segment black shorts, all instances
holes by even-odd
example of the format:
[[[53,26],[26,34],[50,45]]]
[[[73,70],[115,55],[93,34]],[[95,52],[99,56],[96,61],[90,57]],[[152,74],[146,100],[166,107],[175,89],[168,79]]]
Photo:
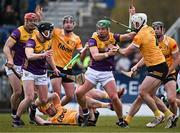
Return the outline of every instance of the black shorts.
[[[74,75],[72,73],[72,69],[64,70],[63,69],[63,68],[56,66],[58,70],[62,73],[69,75]],[[75,82],[73,80],[66,78],[62,78],[62,82],[68,83],[71,82]],[[56,75],[52,75],[51,77],[50,75],[50,79],[58,78],[60,77]]]
[[[166,62],[163,62],[163,63],[153,66],[147,67],[148,72],[147,76],[150,76],[160,80],[164,82],[168,73],[168,66]]]
[[[176,83],[176,73],[171,73],[173,74],[169,74],[163,82],[163,84],[165,84],[169,82],[170,81],[175,81]]]

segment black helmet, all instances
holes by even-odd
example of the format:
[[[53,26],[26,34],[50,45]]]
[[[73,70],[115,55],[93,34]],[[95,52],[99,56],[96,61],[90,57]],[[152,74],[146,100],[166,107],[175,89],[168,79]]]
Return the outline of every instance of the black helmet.
[[[45,39],[49,40],[51,35],[50,32],[52,32],[52,31],[54,27],[54,25],[52,23],[43,21],[41,22],[37,25],[38,30]],[[43,32],[47,30],[48,32],[48,34],[47,35]]]
[[[155,27],[159,27],[164,28],[164,23],[160,21],[156,21],[152,23],[152,27],[154,28]]]
[[[54,27],[54,25],[52,23],[43,21],[41,22],[37,25],[39,33],[40,32],[44,32],[46,30],[51,30],[52,31]]]
[[[69,21],[75,22],[74,17],[70,15],[67,15],[63,17],[63,23],[64,25],[65,21],[71,20]]]

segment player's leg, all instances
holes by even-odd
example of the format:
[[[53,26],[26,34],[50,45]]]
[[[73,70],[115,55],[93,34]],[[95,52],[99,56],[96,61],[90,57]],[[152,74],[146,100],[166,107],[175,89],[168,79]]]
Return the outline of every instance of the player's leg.
[[[125,122],[126,120],[127,124],[131,124],[129,123],[133,120],[132,119],[134,116],[139,110],[143,102],[142,98],[140,98],[142,97],[138,95],[138,96],[133,103],[129,111],[127,117],[126,115]]]
[[[153,112],[155,116],[155,120],[156,119],[158,124],[162,122],[160,121],[162,121],[164,117],[163,113],[159,110],[156,104],[154,99],[152,98],[155,96],[154,91],[155,93],[157,89],[161,82],[160,80],[150,76],[146,76],[141,85],[140,86],[140,95],[145,102]]]
[[[89,81],[90,80],[85,79],[85,81],[83,85],[76,89],[75,93],[77,98],[77,100],[82,109],[83,115],[83,122],[81,126],[83,126],[81,127],[87,126],[89,117],[89,111],[87,107],[86,98],[85,94],[94,87],[94,84]]]
[[[119,120],[119,122],[117,123],[119,126],[124,128],[127,127],[127,126],[124,121],[123,118],[122,108],[122,104],[120,100],[119,99],[116,88],[117,88],[116,85],[115,80],[111,80],[106,83],[104,83],[104,88],[108,94],[111,101],[112,101],[113,107],[116,113]]]
[[[70,82],[64,82],[62,83],[65,91],[65,95],[66,96],[62,97],[61,102],[62,106],[63,106],[70,102],[70,100],[71,102],[74,97],[75,90],[75,86],[73,82],[72,81]]]
[[[177,108],[176,97],[176,82],[173,80],[170,81],[165,84],[165,89],[167,93],[167,97],[171,112],[175,114],[176,116],[177,112]]]

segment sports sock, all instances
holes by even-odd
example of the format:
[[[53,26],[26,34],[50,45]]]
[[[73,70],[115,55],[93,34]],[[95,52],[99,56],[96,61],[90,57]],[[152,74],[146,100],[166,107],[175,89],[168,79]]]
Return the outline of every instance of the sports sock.
[[[125,121],[129,124],[132,120],[133,117],[129,115],[127,115],[125,119]]]

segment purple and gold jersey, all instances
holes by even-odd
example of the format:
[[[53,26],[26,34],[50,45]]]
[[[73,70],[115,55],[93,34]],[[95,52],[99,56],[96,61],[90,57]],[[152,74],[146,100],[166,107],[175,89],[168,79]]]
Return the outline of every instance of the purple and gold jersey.
[[[36,75],[42,75],[46,73],[47,67],[47,62],[45,58],[41,59],[33,60],[27,60],[27,58],[26,58],[24,63],[23,65],[23,69],[24,69]],[[51,40],[47,41],[43,43],[40,43],[39,40],[38,41],[36,34],[38,33],[35,33],[32,38],[29,39],[26,44],[26,47],[32,48],[34,49],[34,53],[38,54],[41,53],[42,53],[50,49],[51,49]]]
[[[117,43],[115,42],[120,42],[120,34],[114,34],[110,32],[109,35],[109,39],[105,41],[101,41],[98,36],[97,32],[95,32],[89,40],[88,43],[89,47],[94,47],[98,48],[99,52],[100,53],[104,53],[108,51],[110,46],[114,45]],[[115,64],[114,61],[114,56],[111,56],[100,61],[96,61],[92,58],[92,54],[91,56],[90,67],[95,70],[100,71],[113,71],[114,69]]]
[[[25,29],[24,26],[20,26],[11,33],[10,38],[12,38],[14,40],[15,44],[12,48],[13,51],[15,51],[14,54],[14,59],[13,57],[14,63],[15,65],[20,66],[22,65],[25,57],[25,48],[26,42],[27,42],[29,38],[31,38],[34,33],[34,30],[32,33],[28,33]]]

